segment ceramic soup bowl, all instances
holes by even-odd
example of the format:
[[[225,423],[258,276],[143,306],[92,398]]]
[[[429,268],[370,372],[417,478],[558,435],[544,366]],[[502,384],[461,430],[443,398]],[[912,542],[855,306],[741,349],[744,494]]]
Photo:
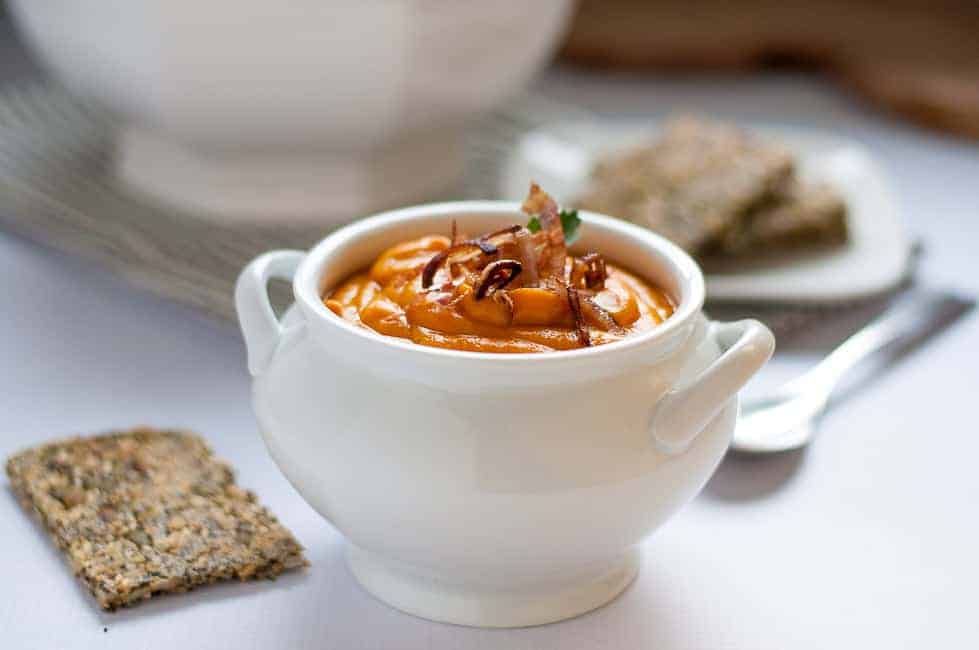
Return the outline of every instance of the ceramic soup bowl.
[[[322,304],[320,295],[399,240],[447,229],[455,217],[462,232],[478,233],[526,219],[515,203],[465,202],[422,206],[380,214],[334,232],[308,252],[274,250],[251,261],[237,281],[236,304],[247,347],[258,423],[272,457],[302,496],[346,537],[352,573],[369,592],[398,609],[430,619],[475,626],[523,626],[555,621],[589,611],[617,596],[637,574],[638,544],[703,487],[729,445],[737,414],[737,392],[769,358],[775,344],[771,333],[759,322],[708,323],[701,312],[705,282],[696,264],[676,246],[649,231],[604,216],[582,212],[581,238],[572,251],[595,250],[670,292],[678,305],[675,314],[652,332],[603,346],[543,354],[492,354],[436,349],[377,334],[339,319]],[[271,277],[292,280],[296,304],[280,322],[275,316],[265,290]]]

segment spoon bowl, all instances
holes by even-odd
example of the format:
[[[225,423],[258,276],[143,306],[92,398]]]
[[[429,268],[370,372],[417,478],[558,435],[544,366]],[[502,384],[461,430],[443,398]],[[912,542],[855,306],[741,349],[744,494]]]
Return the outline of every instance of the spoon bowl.
[[[782,452],[806,446],[814,436],[818,419],[826,409],[833,391],[848,371],[872,355],[895,344],[909,347],[936,332],[974,306],[974,301],[944,291],[912,290],[883,314],[850,337],[811,370],[764,397],[743,401],[741,415],[734,434],[732,449],[741,452],[761,454]]]

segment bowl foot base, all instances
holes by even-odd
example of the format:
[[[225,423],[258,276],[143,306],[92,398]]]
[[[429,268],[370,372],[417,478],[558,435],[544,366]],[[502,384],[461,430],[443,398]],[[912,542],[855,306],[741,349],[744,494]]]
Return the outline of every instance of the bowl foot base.
[[[475,627],[519,627],[545,624],[578,616],[604,605],[620,594],[635,578],[639,565],[638,551],[634,549],[594,571],[573,579],[521,586],[514,589],[495,588],[451,582],[390,559],[384,558],[349,544],[347,555],[349,565],[358,582],[370,593],[388,605],[410,614],[431,620]]]
[[[319,151],[199,151],[140,127],[130,127],[119,134],[114,174],[124,187],[163,204],[222,222],[278,224],[339,224],[382,210],[436,198],[456,182],[462,170],[462,152],[459,135],[451,132],[425,133],[370,153],[348,154]]]

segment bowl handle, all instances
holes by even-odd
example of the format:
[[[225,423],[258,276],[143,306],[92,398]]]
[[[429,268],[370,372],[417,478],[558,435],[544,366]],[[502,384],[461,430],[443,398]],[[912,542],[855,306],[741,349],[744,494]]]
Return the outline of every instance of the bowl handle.
[[[235,288],[235,307],[247,349],[248,367],[251,375],[256,376],[263,372],[271,361],[282,337],[283,328],[276,316],[269,299],[267,286],[270,279],[275,278],[286,280],[291,282],[299,265],[305,257],[305,253],[297,250],[274,250],[256,257],[239,274]]]
[[[711,322],[708,326],[707,337],[715,341],[723,352],[718,358],[689,382],[668,391],[658,403],[651,420],[651,432],[656,445],[666,453],[675,454],[683,452],[724,406],[771,357],[775,344],[774,336],[766,326],[755,320],[748,319],[727,323]]]

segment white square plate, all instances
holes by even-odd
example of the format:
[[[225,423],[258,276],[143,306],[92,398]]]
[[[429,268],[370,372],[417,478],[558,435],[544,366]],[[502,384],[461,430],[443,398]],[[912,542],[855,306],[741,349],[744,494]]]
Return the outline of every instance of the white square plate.
[[[708,297],[723,300],[756,300],[798,302],[832,302],[858,299],[888,291],[900,282],[909,268],[911,244],[901,221],[898,202],[885,173],[865,148],[855,142],[813,130],[763,125],[743,125],[761,137],[777,140],[796,154],[800,178],[823,181],[834,187],[846,199],[851,239],[844,247],[752,263],[728,271],[707,274]],[[584,188],[595,157],[656,138],[657,124],[620,122],[572,121],[555,123],[525,134],[505,162],[500,177],[500,194],[507,199],[520,200],[525,196],[530,179],[537,182],[561,203],[570,203]]]

